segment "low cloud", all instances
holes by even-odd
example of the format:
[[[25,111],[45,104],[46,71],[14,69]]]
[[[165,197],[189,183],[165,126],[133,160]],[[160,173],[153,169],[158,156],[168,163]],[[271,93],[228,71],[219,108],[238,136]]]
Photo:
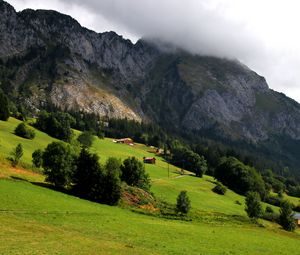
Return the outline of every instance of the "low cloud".
[[[19,9],[27,7],[53,9],[72,15],[83,25],[100,32],[109,30],[113,30],[134,41],[141,37],[158,38],[164,41],[170,42],[193,53],[207,55],[232,58],[237,58],[262,75],[266,77],[271,88],[281,91],[292,97],[300,102],[300,77],[298,77],[298,68],[300,64],[300,37],[297,26],[300,22],[298,12],[300,5],[297,0],[280,0],[276,1],[268,0],[209,0],[124,0],[57,0],[51,1],[23,0],[13,0],[8,1]]]

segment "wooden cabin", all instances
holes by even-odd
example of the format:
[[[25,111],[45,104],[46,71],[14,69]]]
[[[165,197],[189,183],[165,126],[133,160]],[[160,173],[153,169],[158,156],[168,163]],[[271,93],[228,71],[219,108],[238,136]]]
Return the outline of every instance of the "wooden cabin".
[[[114,140],[114,142],[119,143],[121,143],[129,145],[133,145],[134,143],[132,139],[130,138],[121,138],[123,139],[118,139]]]
[[[148,158],[144,157],[143,160],[144,163],[151,164],[155,164],[156,163],[156,159],[153,157],[154,158],[146,157]]]
[[[300,213],[296,213],[295,215],[294,213],[294,218],[298,227],[300,227]]]

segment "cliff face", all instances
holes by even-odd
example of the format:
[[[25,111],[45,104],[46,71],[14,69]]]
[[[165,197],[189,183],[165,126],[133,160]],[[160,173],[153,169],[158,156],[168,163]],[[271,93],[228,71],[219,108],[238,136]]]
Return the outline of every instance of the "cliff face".
[[[167,128],[171,127],[175,130],[208,131],[233,140],[241,140],[253,143],[266,141],[275,135],[283,135],[295,140],[300,139],[300,108],[299,104],[281,94],[269,89],[265,79],[237,61],[193,55],[181,50],[173,51],[166,51],[152,42],[141,40],[134,44],[113,32],[99,34],[82,27],[77,21],[70,17],[53,11],[27,10],[18,13],[10,5],[0,0],[0,49],[1,85],[4,90],[14,95],[33,108],[39,108],[49,101],[64,109],[74,109],[97,113],[103,116],[154,121]]]

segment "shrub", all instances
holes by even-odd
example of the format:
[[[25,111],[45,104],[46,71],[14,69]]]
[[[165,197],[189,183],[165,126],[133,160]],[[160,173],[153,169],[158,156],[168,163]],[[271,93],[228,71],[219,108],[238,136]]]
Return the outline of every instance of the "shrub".
[[[82,146],[87,148],[91,147],[95,138],[94,137],[93,133],[88,131],[84,131],[86,132],[82,132],[78,137],[77,140],[79,141]]]
[[[265,208],[265,212],[268,213],[272,213],[275,211],[271,208],[273,207],[268,206]]]
[[[217,183],[217,185],[211,190],[214,192],[221,195],[225,195],[225,194],[227,190],[227,188],[223,185],[221,183]]]
[[[23,148],[21,144],[18,144],[13,150],[11,153],[11,158],[12,166],[14,167],[18,165],[23,155]]]
[[[43,154],[42,159],[43,162],[42,165],[44,169],[44,173],[46,176],[46,181],[51,183],[58,187],[64,187],[70,184],[71,182],[73,167],[73,156],[71,152],[70,147],[60,142],[53,142],[47,146]]]
[[[294,215],[293,208],[292,204],[287,201],[283,201],[281,205],[280,210],[279,222],[280,224],[283,228],[284,229],[288,231],[294,231],[296,227],[296,224],[294,219],[293,216]]]
[[[276,206],[280,206],[282,202],[282,199],[277,196],[275,196],[277,197],[273,196],[270,195],[266,197],[265,202],[272,205]]]
[[[265,212],[262,216],[263,219],[274,222],[278,222],[279,216],[279,214],[274,212],[273,213],[269,212]]]
[[[150,188],[150,180],[149,176],[145,171],[144,165],[138,160],[134,157],[132,157],[124,160],[122,165],[121,168],[121,180],[126,182],[128,185],[132,186],[136,186],[145,190],[149,190]]]
[[[245,210],[250,218],[256,219],[260,217],[262,214],[262,209],[260,201],[260,197],[258,193],[256,192],[248,192],[246,198],[246,206]]]
[[[32,161],[34,166],[38,168],[40,168],[42,165],[43,161],[42,156],[43,158],[43,153],[41,149],[39,149],[35,150],[32,154]]]
[[[34,139],[35,135],[35,134],[34,130],[26,125],[23,122],[19,124],[16,128],[14,132],[16,135],[27,139]]]
[[[181,191],[178,196],[177,199],[176,209],[177,213],[186,214],[190,211],[191,207],[191,203],[189,198],[187,194],[187,191]]]

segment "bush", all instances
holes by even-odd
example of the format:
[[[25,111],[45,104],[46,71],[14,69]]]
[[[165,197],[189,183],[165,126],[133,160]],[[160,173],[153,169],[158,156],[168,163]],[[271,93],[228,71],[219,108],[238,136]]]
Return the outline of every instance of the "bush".
[[[64,187],[70,185],[73,172],[73,156],[70,147],[60,142],[53,142],[47,146],[43,154],[42,159],[42,165],[44,169],[44,173],[46,176],[46,181],[47,181],[53,184],[57,187]]]
[[[248,192],[246,198],[246,206],[245,210],[250,218],[256,219],[260,217],[262,214],[262,209],[260,201],[260,197],[258,193],[256,192]]]
[[[14,132],[16,135],[27,139],[34,139],[35,135],[35,131],[31,128],[26,125],[23,122],[19,124],[16,128]]]
[[[18,144],[13,150],[11,153],[11,158],[12,166],[14,167],[18,165],[23,155],[23,148],[21,144]]]
[[[270,195],[266,197],[265,202],[272,205],[280,207],[279,206],[281,205],[282,201],[282,199],[276,196],[277,197],[273,196]]]
[[[149,176],[145,171],[144,165],[138,160],[134,157],[132,157],[124,160],[122,165],[121,168],[121,180],[126,182],[128,185],[132,186],[136,186],[145,190],[149,190],[150,188],[150,180]]]
[[[9,108],[9,103],[8,99],[2,91],[0,89],[0,120],[7,121],[9,117],[10,113]]]
[[[265,212],[268,213],[274,213],[274,209],[273,211],[272,207],[268,206],[265,208]]]
[[[273,213],[269,212],[265,212],[262,216],[263,219],[274,222],[278,222],[279,218],[279,214],[274,212]]]
[[[287,201],[283,201],[281,205],[280,210],[279,222],[280,224],[283,228],[284,229],[288,231],[294,231],[296,227],[296,225],[295,221],[293,217],[294,215],[293,208],[292,204]]]
[[[84,147],[88,148],[92,146],[94,139],[95,139],[93,133],[88,131],[84,131],[86,132],[83,132],[79,135],[77,139],[80,144]]]
[[[227,188],[223,185],[221,183],[217,183],[217,185],[211,190],[214,192],[221,195],[225,195],[225,194],[227,190]]]
[[[34,166],[38,168],[40,168],[42,165],[43,161],[42,156],[43,158],[43,153],[41,149],[39,149],[35,150],[32,154],[32,161]]]
[[[186,214],[190,211],[191,207],[191,203],[187,194],[187,191],[181,191],[178,196],[177,199],[176,209],[177,213]]]

